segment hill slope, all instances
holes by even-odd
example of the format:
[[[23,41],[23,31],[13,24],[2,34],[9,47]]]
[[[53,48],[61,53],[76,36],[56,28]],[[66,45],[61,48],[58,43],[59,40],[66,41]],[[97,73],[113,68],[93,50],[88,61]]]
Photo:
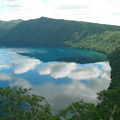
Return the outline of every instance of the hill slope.
[[[6,34],[7,34],[9,30],[13,28],[22,21],[17,20],[14,20],[10,21],[6,22],[8,21],[0,21],[0,39]]]
[[[95,38],[95,34],[97,38],[100,34],[104,34],[105,31],[120,31],[120,27],[114,26],[103,25],[90,23],[80,22],[73,21],[57,20],[43,17],[38,19],[33,20],[25,21],[19,24],[15,27],[7,34],[1,39],[0,44],[3,44],[9,46],[15,46],[19,45],[20,47],[25,46],[59,46],[78,47],[80,46],[76,46],[75,43],[77,44],[81,41],[86,41],[86,39],[97,39]],[[92,38],[91,37],[92,35]]]

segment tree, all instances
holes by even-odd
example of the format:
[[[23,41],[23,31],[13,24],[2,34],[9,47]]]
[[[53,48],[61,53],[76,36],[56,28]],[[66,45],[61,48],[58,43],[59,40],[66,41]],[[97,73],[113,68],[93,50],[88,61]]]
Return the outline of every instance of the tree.
[[[59,120],[59,118],[56,114],[56,116],[53,116],[51,112],[50,113],[51,108],[49,103],[46,101],[44,97],[38,95],[30,94],[31,88],[30,89],[19,87],[15,87],[15,86],[12,88],[9,87],[5,88],[0,88],[0,119],[5,120],[9,119],[12,120],[39,120]]]
[[[66,108],[67,109],[61,110],[59,111],[59,115],[65,119],[66,120],[120,120],[120,84],[118,84],[118,86],[114,89],[116,90],[102,90],[102,91],[98,93],[98,99],[100,102],[96,105],[92,103],[87,103],[82,100],[78,102],[72,103]],[[68,114],[70,114],[71,112],[71,116],[69,118]]]
[[[59,111],[60,116],[67,120],[91,120],[92,119],[93,120],[97,120],[98,116],[98,114],[97,114],[95,105],[92,103],[87,103],[82,100],[81,101],[73,103],[70,104],[66,109],[62,110]],[[68,115],[70,112],[71,116],[69,119]]]
[[[106,120],[112,118],[116,120],[119,120],[120,118],[120,84],[118,84],[118,86],[114,89],[116,90],[104,90],[99,93],[98,94],[98,100],[101,100],[101,103],[98,104],[96,109],[98,110],[101,116],[101,118]]]

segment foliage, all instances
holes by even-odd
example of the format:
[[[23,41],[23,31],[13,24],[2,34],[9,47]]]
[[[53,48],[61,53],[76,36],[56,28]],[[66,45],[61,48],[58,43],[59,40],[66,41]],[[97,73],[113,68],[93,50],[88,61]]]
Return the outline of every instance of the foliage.
[[[116,120],[119,120],[120,118],[120,84],[118,84],[118,86],[113,90],[104,90],[99,93],[98,94],[98,100],[101,100],[101,103],[97,105],[97,110],[101,113],[101,117],[102,119],[104,118],[106,120],[110,118],[111,114],[113,114],[113,118]],[[114,114],[112,110],[114,109]]]
[[[27,120],[25,119],[30,120],[59,120],[59,117],[57,115],[55,116],[52,115],[50,111],[51,109],[49,104],[45,99],[44,97],[32,94],[30,94],[30,90],[32,89],[28,89],[20,87],[15,87],[15,86],[12,88],[9,87],[5,88],[0,88],[0,119],[5,120],[9,119],[12,120]]]
[[[20,119],[33,120],[60,120],[60,117],[62,120],[62,118],[66,120],[98,120],[102,119],[104,120],[108,120],[111,118],[113,118],[115,120],[119,120],[120,118],[120,84],[113,90],[104,90],[99,93],[98,94],[98,99],[100,102],[96,105],[92,103],[87,103],[82,100],[78,102],[73,103],[73,101],[66,109],[60,110],[59,109],[59,114],[54,116],[51,112],[50,113],[51,108],[49,104],[45,99],[44,97],[33,94],[30,94],[31,88],[29,89],[14,86],[13,88],[8,87],[6,88],[0,88],[0,119],[4,120],[11,119],[11,120],[15,119],[22,120]]]
[[[113,118],[115,120],[119,120],[120,118],[120,84],[114,89],[116,90],[104,90],[99,93],[98,94],[98,100],[102,101],[96,105],[95,105],[92,103],[87,103],[82,100],[78,102],[72,103],[65,109],[64,110],[60,110],[59,113],[60,116],[67,120],[101,120],[99,119],[106,120],[110,120],[110,118]],[[68,112],[70,114],[71,112],[71,117],[68,116]]]
[[[32,46],[30,47],[39,46],[59,46],[64,47],[62,46],[78,48],[85,47],[83,48],[87,49],[90,47],[86,47],[86,44],[91,42],[91,44],[90,45],[94,43],[96,39],[97,38],[101,37],[102,38],[97,40],[99,41],[102,40],[103,37],[107,35],[106,31],[109,31],[108,38],[109,39],[111,33],[115,31],[120,31],[120,27],[117,26],[103,25],[93,23],[79,22],[74,21],[58,20],[47,18],[42,17],[42,18],[37,19],[33,20],[30,20],[22,22],[12,29],[5,35],[4,35],[2,39],[1,37],[0,44],[7,46],[16,46],[21,47]],[[83,45],[81,44],[82,42],[83,44]],[[84,43],[85,41],[85,45]]]
[[[119,82],[120,84],[120,47],[118,48],[108,56],[108,57],[110,61],[110,65],[112,69],[111,74],[111,83],[109,87],[108,86],[109,91],[111,89],[115,89],[115,88],[118,84]]]
[[[85,103],[82,99],[81,101],[73,103],[70,104],[66,109],[62,110],[59,111],[60,116],[67,120],[80,120],[78,119],[84,120],[88,120],[92,119],[93,120],[97,120],[98,116],[96,111],[95,110],[95,105],[92,103]],[[67,118],[68,113],[71,113],[72,117],[71,115],[71,118]]]

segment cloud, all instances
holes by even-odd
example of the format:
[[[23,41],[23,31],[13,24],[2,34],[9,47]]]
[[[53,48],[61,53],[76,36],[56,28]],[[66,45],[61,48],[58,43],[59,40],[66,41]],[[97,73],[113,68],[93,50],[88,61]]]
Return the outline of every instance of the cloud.
[[[15,48],[9,48],[9,50],[10,52],[8,53],[13,53],[14,55],[14,51],[16,53],[25,53],[34,54],[34,52],[35,52],[39,53],[44,54],[48,52],[47,50],[43,50],[38,48],[19,48],[13,49]]]
[[[100,76],[101,72],[98,68],[92,65],[87,65],[89,66],[79,67],[77,68],[72,71],[71,72],[68,76],[70,78],[79,80],[83,80],[84,79],[89,80],[94,78],[98,78]]]
[[[103,79],[108,79],[109,81],[110,77],[110,74],[111,68],[109,64],[109,62],[101,62],[97,63],[102,65],[102,71],[103,69],[101,76]]]
[[[10,83],[10,86],[13,86],[11,87],[16,86],[22,86],[24,88],[31,88],[31,87],[30,83],[26,80],[22,78],[16,77],[16,79],[14,83]]]
[[[11,12],[11,14],[8,14],[8,17],[10,17],[9,20],[10,18],[13,19],[21,18],[24,19],[29,19],[41,17],[43,14],[47,12],[45,9],[45,8],[47,9],[45,4],[40,0],[28,1],[30,0],[5,0],[5,2],[3,3],[7,9],[9,9]]]
[[[6,64],[2,64],[4,65],[0,65],[0,70],[3,68],[9,68],[10,66]]]
[[[104,89],[107,89],[111,81],[110,78],[110,71],[111,69],[109,65],[109,62],[100,62],[93,64],[87,64],[83,66],[84,65],[74,63],[57,62],[53,63],[46,63],[42,68],[38,70],[39,74],[44,75],[49,74],[56,79],[59,78],[68,77],[73,80],[71,82],[66,84],[62,83],[61,84],[57,84],[53,82],[45,82],[41,84],[31,84],[29,81],[19,77],[15,77],[14,80],[15,81],[11,81],[10,86],[23,86],[23,88],[33,88],[32,94],[37,94],[41,96],[44,96],[48,102],[52,105],[52,110],[53,114],[56,114],[57,113],[59,109],[63,109],[67,107],[67,105],[69,105],[71,101],[74,102],[78,101],[82,99],[86,102],[92,102],[96,104],[98,102],[97,97],[97,93]],[[86,76],[84,77],[83,78],[83,73]],[[89,78],[91,80],[86,80]],[[104,75],[101,74],[106,74]]]
[[[87,5],[88,1],[86,4],[86,0],[82,1],[78,0],[72,0],[68,2],[67,0],[61,0],[57,1],[53,0],[51,0],[47,2],[52,6],[54,7],[52,8],[59,9],[83,9],[88,7],[88,3]]]
[[[101,65],[103,66],[102,69],[99,69],[98,67],[91,64],[89,64],[85,66],[77,66],[77,64],[75,63],[71,63],[59,62],[61,63],[56,63],[52,64],[50,63],[46,64],[38,70],[39,74],[41,75],[45,75],[49,74],[54,78],[56,79],[59,78],[67,77],[74,80],[90,80],[96,78],[101,77],[105,79],[109,79],[110,74],[110,70],[111,70],[109,66],[109,63],[107,62],[97,63],[94,65]]]
[[[8,81],[13,79],[15,77],[11,76],[11,74],[0,73],[0,80],[3,81]]]
[[[16,19],[20,18],[25,20],[29,19],[33,19],[38,18],[42,16],[53,18],[62,19],[72,20],[83,21],[99,23],[105,24],[109,24],[120,25],[119,21],[120,17],[119,15],[120,13],[120,1],[118,0],[102,0],[98,1],[94,0],[69,0],[71,1],[65,0],[50,0],[43,2],[43,0],[36,0],[32,1],[26,0],[5,0],[3,3],[5,7],[6,12],[2,13],[0,13],[0,19],[8,20],[12,19]]]
[[[52,111],[55,115],[57,113],[59,109],[63,109],[67,107],[67,105],[69,105],[71,101],[74,102],[78,101],[82,99],[86,102],[98,103],[96,102],[98,102],[96,93],[100,92],[101,90],[105,89],[109,86],[110,80],[97,79],[93,79],[87,82],[89,83],[85,84],[79,81],[73,81],[72,83],[64,84],[56,84],[52,82],[46,82],[42,84],[36,84],[38,85],[30,84],[27,80],[20,78],[16,78],[16,81],[10,84],[10,86],[15,86],[15,85],[19,86],[23,86],[23,88],[33,88],[32,94],[37,94],[41,96],[44,96],[48,102],[52,105]]]
[[[60,11],[56,9],[61,9],[61,13],[63,13],[61,17],[63,16],[65,19],[72,19],[82,21],[80,20],[85,21],[89,21],[89,22],[93,21],[94,22],[98,20],[99,22],[103,22],[103,20],[101,19],[107,20],[105,19],[110,20],[106,18],[108,17],[112,17],[111,14],[114,10],[115,12],[120,11],[120,9],[117,5],[116,7],[117,2],[119,5],[120,3],[119,1],[117,1],[116,4],[111,3],[113,2],[112,0],[112,2],[108,0],[100,0],[102,1],[90,0],[91,1],[87,0],[72,0],[68,2],[67,0],[61,0],[57,1],[53,0],[50,0],[49,3],[56,11],[56,12],[60,13]],[[55,11],[53,11],[53,14],[55,14]],[[82,14],[81,15],[81,16],[78,15]],[[66,17],[64,16],[67,15]],[[115,10],[117,9],[117,11]],[[108,20],[107,22],[109,22]]]
[[[24,56],[21,55],[16,53],[16,52],[21,50],[22,51],[21,49],[13,49],[9,48],[11,49],[7,49],[8,51],[1,50],[1,56],[0,56],[2,63],[1,61],[0,69],[4,68],[8,68],[12,67],[13,70],[15,74],[19,74],[28,72],[30,70],[36,69],[34,68],[42,62],[38,59],[28,57]],[[25,50],[24,48],[23,51]],[[26,52],[28,52],[27,50]],[[4,56],[6,57],[3,57]]]
[[[20,58],[22,59],[17,60],[19,59],[16,60],[11,63],[11,67],[12,67],[15,74],[17,74],[26,73],[27,71],[35,69],[36,66],[40,64],[40,61],[36,59],[28,58],[24,57],[23,59],[22,55]]]
[[[76,68],[76,63],[68,63],[62,62],[60,63],[49,64],[45,64],[45,66],[44,66],[40,69],[38,71],[40,75],[45,75],[50,74],[53,78],[57,79],[58,78],[67,77],[67,76],[70,72],[72,70],[75,68]]]

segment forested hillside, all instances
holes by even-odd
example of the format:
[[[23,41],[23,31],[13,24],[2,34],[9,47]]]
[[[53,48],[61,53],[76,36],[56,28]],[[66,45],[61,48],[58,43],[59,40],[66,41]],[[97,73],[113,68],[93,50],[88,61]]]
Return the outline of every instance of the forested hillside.
[[[90,41],[100,36],[98,35],[104,34],[100,37],[103,37],[107,34],[103,32],[110,31],[120,31],[120,27],[103,25],[90,23],[80,22],[73,21],[57,20],[43,17],[38,19],[33,20],[25,21],[19,24],[15,27],[7,34],[1,39],[1,44],[9,46],[14,46],[19,45],[20,47],[25,46],[61,46],[75,47],[79,47],[79,45],[76,46],[75,43],[78,44],[79,44],[80,41],[86,41],[86,40]],[[73,45],[74,43],[74,46]]]
[[[18,20],[13,20],[11,21],[6,22],[8,21],[0,21],[0,39],[6,34],[7,34],[8,31],[13,28],[22,21]]]
[[[29,47],[50,46],[54,46],[76,48],[82,49],[86,49],[95,50],[103,53],[106,54],[110,61],[110,64],[112,68],[112,72],[111,78],[112,76],[112,82],[109,88],[110,89],[114,89],[117,85],[120,80],[120,74],[119,76],[120,66],[120,55],[119,57],[120,52],[119,48],[120,48],[120,26],[104,25],[94,23],[80,22],[75,21],[57,20],[49,18],[42,17],[42,18],[32,20],[24,21],[18,24],[18,21],[2,22],[0,22],[0,45],[5,46],[12,47],[10,46],[17,47]]]

